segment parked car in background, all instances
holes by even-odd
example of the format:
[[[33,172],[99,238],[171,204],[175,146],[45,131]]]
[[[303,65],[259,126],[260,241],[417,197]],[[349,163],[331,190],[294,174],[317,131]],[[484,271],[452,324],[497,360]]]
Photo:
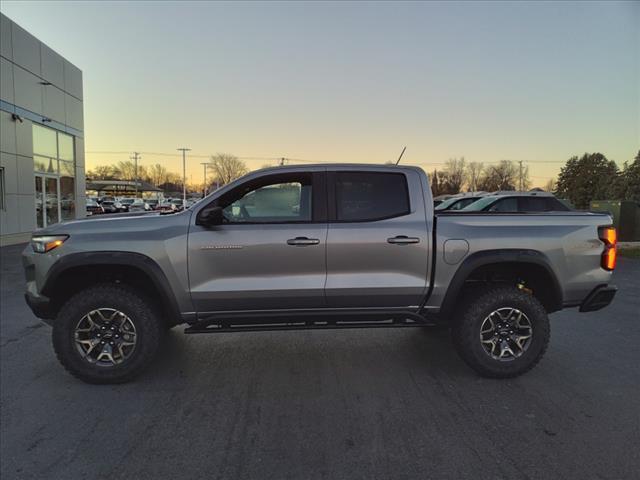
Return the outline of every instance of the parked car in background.
[[[116,213],[120,212],[119,211],[118,207],[116,206],[116,202],[112,200],[103,200],[100,204],[105,214]]]
[[[128,208],[130,212],[135,212],[148,211],[151,209],[150,208],[144,200],[140,198],[136,198],[129,204]]]
[[[156,210],[159,204],[160,203],[158,199],[157,199],[149,198],[151,199],[146,199],[146,203],[148,206],[150,210]]]
[[[86,203],[86,215],[88,216],[100,214],[104,213],[104,211],[103,207],[96,202],[96,201],[89,198],[87,198]]]
[[[435,208],[436,211],[451,210],[460,210],[470,205],[479,199],[487,195],[487,192],[478,192],[473,194],[467,194],[455,197],[450,198],[438,204]]]
[[[555,197],[552,193],[546,192],[501,192],[486,196],[463,208],[460,212],[507,212],[514,213],[537,212],[564,212],[571,211],[571,209]]]
[[[175,198],[170,201],[171,204],[175,205],[176,209],[176,210],[180,211],[184,209],[184,207],[183,200],[180,198]]]
[[[437,196],[433,198],[433,201],[434,207],[439,205],[445,201],[451,198],[458,196],[457,194],[443,194]]]
[[[97,203],[101,204],[105,201],[111,202],[115,203],[116,199],[115,197],[111,196],[102,196],[97,198]]]
[[[133,198],[120,198],[116,203],[117,209],[121,212],[126,212],[130,211],[130,207],[134,202],[137,199]]]
[[[164,202],[159,204],[156,210],[161,212],[162,213],[167,213],[179,211],[177,207],[174,203],[167,201]]]

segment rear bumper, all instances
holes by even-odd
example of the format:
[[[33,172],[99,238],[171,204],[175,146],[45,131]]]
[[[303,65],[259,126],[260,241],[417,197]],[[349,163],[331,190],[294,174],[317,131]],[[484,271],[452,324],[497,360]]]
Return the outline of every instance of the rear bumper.
[[[601,285],[592,290],[591,292],[585,299],[580,306],[579,311],[584,312],[597,311],[609,305],[615,296],[618,287],[605,285]]]

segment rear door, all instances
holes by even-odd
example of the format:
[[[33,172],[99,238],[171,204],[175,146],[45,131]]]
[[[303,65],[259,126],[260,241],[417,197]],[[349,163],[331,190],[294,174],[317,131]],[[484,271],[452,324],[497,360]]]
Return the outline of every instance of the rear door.
[[[194,217],[189,236],[189,275],[193,302],[199,313],[223,311],[316,308],[325,307],[324,290],[326,275],[326,189],[324,172],[290,172],[262,176],[242,184],[212,202],[223,209],[225,220],[222,225],[208,227],[197,225]]]
[[[391,172],[388,168],[380,171],[370,170],[338,170],[327,174],[329,206],[329,224],[327,242],[327,281],[325,291],[328,306],[333,308],[356,307],[402,307],[419,305],[426,293],[429,250],[425,206],[419,174],[410,170]]]

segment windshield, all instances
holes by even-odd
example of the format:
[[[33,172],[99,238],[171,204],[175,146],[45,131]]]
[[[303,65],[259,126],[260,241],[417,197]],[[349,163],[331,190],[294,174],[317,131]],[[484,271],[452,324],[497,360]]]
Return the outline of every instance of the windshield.
[[[456,197],[447,200],[436,206],[435,210],[439,211],[444,210],[460,210],[475,202],[480,197]]]
[[[476,201],[462,209],[461,211],[481,211],[500,197],[496,196],[487,196],[489,197],[484,197]]]
[[[442,202],[438,205],[436,206],[435,210],[444,210],[448,209],[450,205],[451,205],[461,199],[459,198],[461,197],[454,197],[446,200]]]

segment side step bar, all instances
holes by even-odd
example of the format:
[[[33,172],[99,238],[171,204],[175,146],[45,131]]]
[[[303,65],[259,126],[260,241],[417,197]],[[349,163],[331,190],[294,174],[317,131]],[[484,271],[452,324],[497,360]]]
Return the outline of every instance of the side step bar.
[[[355,320],[351,319],[337,320],[312,320],[302,321],[284,320],[265,323],[238,323],[211,319],[195,323],[184,330],[184,334],[211,333],[248,332],[293,330],[308,330],[313,329],[318,330],[341,329],[372,328],[424,327],[437,325],[417,316],[417,318],[398,318],[382,320]]]

